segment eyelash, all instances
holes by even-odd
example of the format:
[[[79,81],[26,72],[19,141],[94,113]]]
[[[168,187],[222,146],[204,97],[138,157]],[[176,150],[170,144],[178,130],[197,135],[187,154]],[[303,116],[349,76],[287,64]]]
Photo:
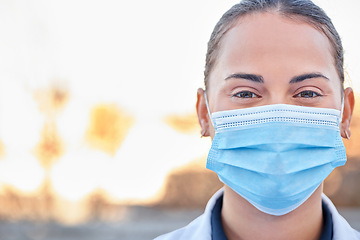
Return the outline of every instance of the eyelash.
[[[307,98],[309,99],[324,96],[314,91],[309,90],[305,90],[293,96],[296,98]],[[256,98],[260,98],[262,97],[258,95],[253,92],[249,91],[240,91],[233,95],[233,97],[241,98],[246,99]]]
[[[295,95],[294,96],[294,97],[305,98],[312,98],[321,97],[322,95],[314,91],[308,90],[304,90],[306,91],[303,91]],[[308,96],[305,96],[306,95]],[[310,95],[312,96],[309,96]]]
[[[233,97],[244,98],[260,98],[260,96],[250,91],[241,91],[233,95]],[[247,97],[250,95],[251,95],[251,97]],[[243,95],[246,94],[246,96]],[[242,95],[244,96],[241,96]]]

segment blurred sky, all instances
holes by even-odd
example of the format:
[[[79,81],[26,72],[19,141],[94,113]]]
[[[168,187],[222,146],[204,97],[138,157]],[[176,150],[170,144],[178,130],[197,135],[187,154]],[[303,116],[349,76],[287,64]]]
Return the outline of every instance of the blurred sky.
[[[222,14],[238,1],[230,0],[219,1],[199,0],[168,1],[162,0],[147,1],[143,0],[136,1],[46,0],[0,0],[0,138],[5,152],[0,161],[0,182],[2,186],[11,185],[24,191],[33,191],[44,181],[45,172],[32,152],[38,142],[45,122],[51,120],[56,126],[65,146],[65,151],[51,169],[51,181],[56,191],[63,197],[73,200],[79,199],[97,188],[102,188],[117,199],[143,199],[153,196],[160,188],[169,170],[205,156],[210,145],[209,139],[200,139],[198,132],[182,133],[177,131],[163,121],[165,116],[191,114],[195,111],[196,89],[203,86],[203,73],[207,41],[214,26]],[[360,21],[360,2],[356,0],[316,0],[332,19],[343,40],[346,68],[355,91],[360,93],[360,47],[360,28],[356,26]],[[95,105],[104,103],[115,104],[135,120],[120,148],[113,154],[108,154],[84,144],[91,111]],[[64,86],[68,92],[68,102],[53,115],[42,112],[33,94],[39,90],[46,89],[54,83]]]

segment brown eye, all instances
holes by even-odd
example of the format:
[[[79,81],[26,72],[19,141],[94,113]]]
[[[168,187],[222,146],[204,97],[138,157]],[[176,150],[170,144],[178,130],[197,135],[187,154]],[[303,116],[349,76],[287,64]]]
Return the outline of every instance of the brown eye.
[[[303,91],[298,94],[294,96],[296,97],[307,98],[312,98],[316,97],[321,96],[321,95],[313,91]]]
[[[242,91],[237,93],[233,96],[240,98],[258,98],[260,97],[256,94],[250,91]]]

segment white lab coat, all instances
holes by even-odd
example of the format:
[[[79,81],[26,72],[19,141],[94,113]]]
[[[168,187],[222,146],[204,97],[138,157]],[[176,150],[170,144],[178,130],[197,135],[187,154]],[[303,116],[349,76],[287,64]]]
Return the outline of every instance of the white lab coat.
[[[154,240],[211,240],[211,213],[217,199],[223,195],[223,189],[220,189],[209,201],[207,205],[204,213],[189,224],[184,227],[164,235],[158,237]],[[338,212],[333,204],[330,199],[323,194],[322,197],[324,204],[326,204],[332,215],[333,225],[333,240],[360,240],[360,233],[353,229],[347,222]]]

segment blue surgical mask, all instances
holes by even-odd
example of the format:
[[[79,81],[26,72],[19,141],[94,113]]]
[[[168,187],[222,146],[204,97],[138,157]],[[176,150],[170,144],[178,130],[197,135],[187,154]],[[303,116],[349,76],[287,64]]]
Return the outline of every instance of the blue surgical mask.
[[[215,134],[207,161],[207,168],[216,172],[220,180],[262,212],[273,215],[284,215],[297,208],[308,199],[335,167],[344,165],[346,161],[346,152],[340,134],[339,127],[340,111],[333,109],[308,107],[280,104],[217,112],[210,115],[215,129]]]

